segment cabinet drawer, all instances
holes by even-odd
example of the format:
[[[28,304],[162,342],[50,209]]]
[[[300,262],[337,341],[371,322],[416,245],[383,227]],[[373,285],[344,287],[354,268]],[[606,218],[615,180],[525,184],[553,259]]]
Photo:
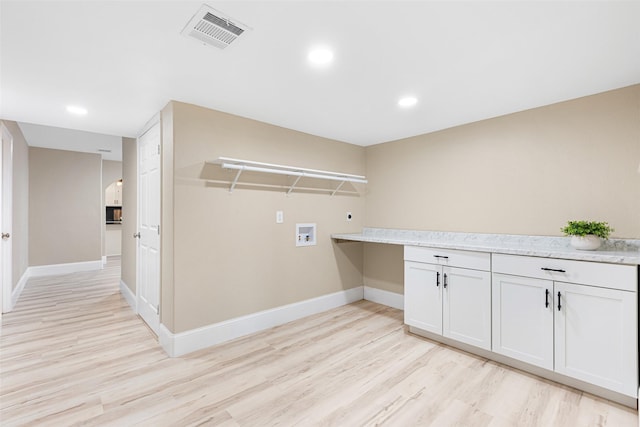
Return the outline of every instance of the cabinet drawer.
[[[492,272],[557,281],[589,285],[636,292],[637,288],[637,266],[610,264],[581,261],[512,255],[492,254]]]
[[[411,261],[472,269],[479,270],[489,271],[491,264],[491,255],[488,253],[434,248],[414,246],[404,246],[404,261]]]

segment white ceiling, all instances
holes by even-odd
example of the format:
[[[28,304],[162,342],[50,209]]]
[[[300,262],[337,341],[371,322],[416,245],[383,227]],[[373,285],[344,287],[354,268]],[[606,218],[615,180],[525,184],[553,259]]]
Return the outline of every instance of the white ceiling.
[[[117,136],[136,136],[146,122],[170,100],[187,102],[350,143],[368,145],[406,137],[640,83],[640,2],[469,1],[207,1],[211,6],[253,28],[223,51],[179,35],[185,24],[199,8],[202,1],[0,1],[1,31],[0,118]],[[319,43],[334,47],[335,62],[325,70],[312,67],[305,60],[309,48]],[[420,100],[413,109],[400,109],[395,102],[404,94],[414,94]],[[80,118],[64,111],[69,103],[85,106],[90,113]]]
[[[101,134],[83,131],[20,122],[19,126],[25,138],[30,146],[101,154],[103,160],[122,161],[122,137]]]

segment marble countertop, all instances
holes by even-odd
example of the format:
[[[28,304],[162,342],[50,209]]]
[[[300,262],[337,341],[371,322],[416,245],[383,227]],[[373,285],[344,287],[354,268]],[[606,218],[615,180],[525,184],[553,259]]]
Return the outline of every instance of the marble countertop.
[[[569,245],[569,237],[536,236],[448,232],[403,230],[375,228],[364,228],[362,233],[332,234],[332,239],[341,240],[419,246],[448,249],[454,249],[505,254],[522,255],[621,264],[640,265],[640,240],[618,239],[610,239],[605,241],[600,249],[595,251],[576,250]]]

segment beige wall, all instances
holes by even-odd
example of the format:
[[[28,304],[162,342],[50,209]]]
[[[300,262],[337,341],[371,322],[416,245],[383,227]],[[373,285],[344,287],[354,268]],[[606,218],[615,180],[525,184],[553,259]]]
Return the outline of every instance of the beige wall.
[[[29,266],[29,226],[28,222],[29,208],[29,148],[25,139],[21,131],[16,122],[10,121],[2,121],[13,137],[12,194],[12,234],[11,238],[12,244],[12,288],[15,288],[18,283]]]
[[[365,173],[364,148],[342,143],[191,105],[174,102],[163,114],[163,283],[161,320],[172,332],[180,332],[263,310],[355,287],[362,285],[362,244],[335,244],[330,238],[330,233],[360,231],[363,225],[364,197],[298,192],[287,196],[285,191],[262,188],[237,188],[231,195],[227,189],[235,173],[204,163],[222,156],[358,174]],[[318,246],[295,247],[295,223],[316,222],[318,229]],[[283,183],[288,178],[253,174],[242,177],[256,184]],[[284,210],[284,224],[275,224],[276,210]],[[355,218],[347,223],[345,216],[349,210]],[[173,255],[172,271],[165,265]],[[172,126],[166,123],[172,115]]]
[[[136,291],[136,251],[137,241],[132,236],[137,230],[137,150],[136,139],[132,138],[122,138],[122,147],[123,159],[122,164],[123,196],[122,243],[121,268],[121,279],[134,295]]]
[[[102,183],[103,193],[107,187],[115,181],[122,179],[123,170],[123,166],[121,161],[116,161],[102,160]],[[105,198],[103,194],[103,199]]]
[[[364,243],[363,284],[367,286],[392,292],[402,294],[404,293],[404,287],[403,283],[404,277],[404,247],[399,245],[368,243]]]
[[[29,265],[33,266],[90,261],[97,261],[101,259],[101,241],[103,196],[101,189],[101,155],[30,147],[29,152]]]
[[[365,226],[391,228],[520,234],[561,235],[560,228],[570,219],[608,221],[616,230],[613,237],[640,238],[640,175],[638,171],[640,160],[640,84],[629,87],[398,141],[367,147],[366,154],[368,184],[367,189]],[[399,250],[366,244],[365,257],[365,284],[397,292],[402,287],[402,273],[396,267]],[[386,274],[392,268],[396,275]]]

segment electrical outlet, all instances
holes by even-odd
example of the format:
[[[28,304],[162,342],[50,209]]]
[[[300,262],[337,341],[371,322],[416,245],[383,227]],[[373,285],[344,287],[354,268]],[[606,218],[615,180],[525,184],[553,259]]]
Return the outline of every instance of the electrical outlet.
[[[347,212],[346,215],[346,221],[349,222],[352,220],[352,214],[351,212]]]
[[[276,223],[281,224],[284,222],[284,216],[283,211],[276,211]]]

